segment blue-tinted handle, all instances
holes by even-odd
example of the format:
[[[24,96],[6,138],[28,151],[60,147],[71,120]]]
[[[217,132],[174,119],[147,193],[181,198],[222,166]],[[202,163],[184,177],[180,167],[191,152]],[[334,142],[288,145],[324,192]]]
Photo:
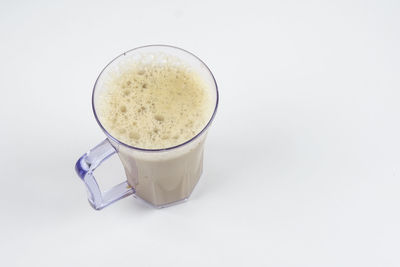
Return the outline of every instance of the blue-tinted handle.
[[[115,186],[109,190],[102,193],[97,183],[93,174],[94,170],[105,160],[117,152],[115,150],[107,139],[105,140],[85,154],[78,160],[75,166],[75,170],[87,187],[89,204],[90,203],[94,209],[99,210],[125,197],[135,193],[135,191],[126,181],[122,183]]]

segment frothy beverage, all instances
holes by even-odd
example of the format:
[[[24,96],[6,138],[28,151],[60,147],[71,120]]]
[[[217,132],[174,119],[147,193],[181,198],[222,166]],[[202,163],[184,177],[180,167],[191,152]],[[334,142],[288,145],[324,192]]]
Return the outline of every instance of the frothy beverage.
[[[202,130],[210,118],[213,110],[210,93],[210,89],[198,74],[183,65],[173,62],[169,64],[136,64],[125,67],[124,71],[110,78],[107,85],[108,89],[100,96],[98,113],[101,121],[107,130],[120,141],[135,147],[149,149],[161,149],[176,146],[190,139]]]
[[[134,57],[122,57],[120,62],[111,64],[105,72],[101,74],[96,86],[94,97],[95,110],[102,127],[117,140],[110,139],[123,164],[129,185],[134,188],[137,196],[158,207],[167,205],[188,198],[201,176],[203,163],[203,148],[206,132],[202,132],[213,115],[216,103],[216,90],[215,83],[209,71],[199,60],[181,51],[181,57],[165,53],[152,52],[139,54]],[[184,143],[190,140],[186,145],[171,149],[167,149]],[[181,59],[185,57],[190,58],[190,64]],[[153,150],[157,151],[145,151],[140,149]],[[170,50],[174,48],[164,48]],[[121,142],[130,146],[125,146]]]

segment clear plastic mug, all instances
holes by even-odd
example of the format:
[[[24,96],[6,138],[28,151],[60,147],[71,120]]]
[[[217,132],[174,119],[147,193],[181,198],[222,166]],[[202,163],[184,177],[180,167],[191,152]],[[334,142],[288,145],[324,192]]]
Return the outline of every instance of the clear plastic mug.
[[[87,189],[89,202],[95,210],[99,210],[127,196],[132,195],[145,201],[156,208],[160,208],[179,203],[188,199],[202,174],[203,164],[203,150],[207,132],[215,116],[218,105],[218,90],[216,82],[210,70],[198,57],[187,51],[176,47],[164,45],[150,45],[133,49],[120,55],[110,62],[102,71],[96,81],[92,95],[92,106],[95,118],[107,138],[80,158],[75,165],[76,172],[84,183]],[[215,104],[212,115],[204,128],[189,140],[176,146],[163,149],[144,149],[131,146],[113,137],[101,123],[96,112],[96,108],[98,104],[98,97],[101,91],[107,89],[104,85],[105,78],[114,70],[126,62],[145,57],[150,61],[154,53],[164,53],[178,58],[199,74],[212,90],[212,100]],[[101,192],[93,173],[100,164],[114,154],[118,155],[124,168],[127,180],[113,187],[105,192]]]

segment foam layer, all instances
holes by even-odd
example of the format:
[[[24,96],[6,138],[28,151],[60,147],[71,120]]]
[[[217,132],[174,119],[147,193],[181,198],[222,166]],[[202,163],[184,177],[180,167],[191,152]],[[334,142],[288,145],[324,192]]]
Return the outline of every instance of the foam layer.
[[[190,139],[202,130],[209,120],[213,112],[210,93],[210,89],[198,74],[181,64],[166,63],[148,64],[139,63],[130,65],[111,76],[109,80],[105,83],[106,89],[100,94],[96,108],[101,122],[108,132],[117,139],[132,146],[149,149],[158,149],[170,147],[180,144]]]

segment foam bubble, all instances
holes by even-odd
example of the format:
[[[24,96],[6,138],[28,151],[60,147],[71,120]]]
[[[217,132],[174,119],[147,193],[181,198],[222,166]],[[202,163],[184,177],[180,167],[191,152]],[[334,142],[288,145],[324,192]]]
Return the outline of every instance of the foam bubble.
[[[182,64],[174,64],[169,61],[164,64],[139,63],[131,65],[120,73],[114,75],[107,84],[107,88],[100,99],[98,107],[100,120],[105,128],[115,137],[123,142],[136,147],[152,149],[164,148],[174,146],[184,142],[191,138],[203,129],[211,116],[213,107],[211,102],[210,91],[201,77]]]

